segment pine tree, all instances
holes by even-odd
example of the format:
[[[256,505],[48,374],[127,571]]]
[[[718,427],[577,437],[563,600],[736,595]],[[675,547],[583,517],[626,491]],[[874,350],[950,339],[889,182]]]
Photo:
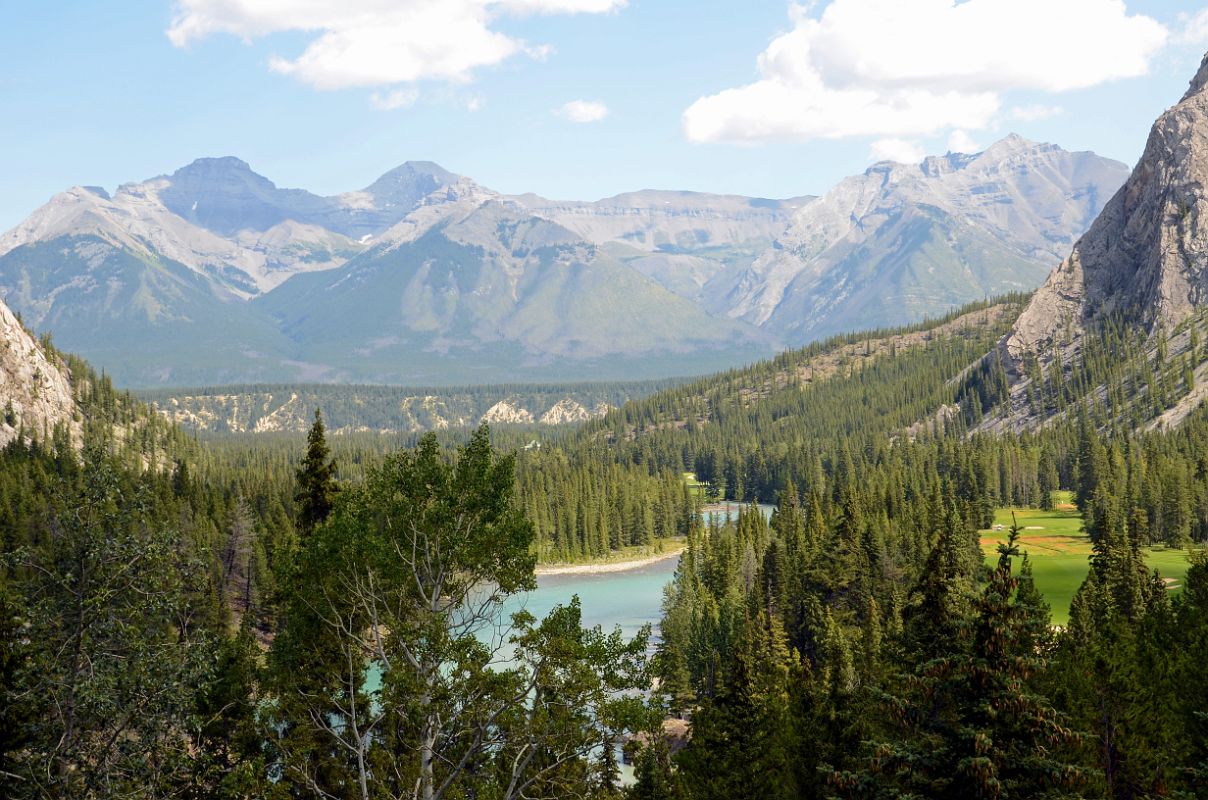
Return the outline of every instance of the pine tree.
[[[660,727],[655,730],[647,733],[647,741],[635,757],[634,770],[635,783],[626,794],[627,800],[686,800],[686,795],[679,776],[673,766],[669,742]]]
[[[717,698],[706,701],[693,717],[691,742],[678,759],[689,796],[696,800],[728,800],[745,797],[773,800],[789,800],[798,796],[790,757],[793,726],[789,713],[789,686],[795,667],[779,622],[764,613],[745,619],[733,665]]]
[[[335,479],[335,463],[331,458],[325,435],[325,429],[320,410],[316,409],[313,424],[308,433],[306,454],[296,474],[298,487],[295,496],[298,514],[297,525],[299,533],[305,538],[330,515],[337,490]]]
[[[15,795],[18,766],[16,760],[28,739],[29,707],[22,695],[20,682],[29,664],[28,647],[23,640],[23,620],[15,601],[0,578],[0,796]]]
[[[994,799],[1070,796],[1087,778],[1086,772],[1060,755],[1080,740],[1059,712],[1034,689],[1034,678],[1048,666],[1044,655],[1030,648],[1028,632],[1032,611],[1019,605],[1012,568],[1019,528],[1013,526],[1007,543],[999,546],[999,562],[973,606],[974,618],[965,620],[972,633],[968,646],[954,640],[949,650],[919,664],[901,682],[900,694],[883,697],[884,717],[891,721],[891,736],[873,743],[865,769],[833,774],[834,786],[846,796],[876,798],[933,798],[937,800]]]

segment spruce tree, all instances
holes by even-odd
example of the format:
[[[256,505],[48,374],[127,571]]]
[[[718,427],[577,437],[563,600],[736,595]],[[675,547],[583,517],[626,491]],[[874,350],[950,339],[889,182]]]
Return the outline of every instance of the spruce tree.
[[[717,698],[707,700],[693,717],[691,743],[678,758],[687,790],[693,800],[729,800],[746,797],[768,800],[789,800],[798,796],[790,755],[793,727],[789,712],[789,686],[797,669],[779,622],[762,611],[744,619],[733,665]]]
[[[15,794],[18,767],[17,759],[27,741],[31,709],[21,690],[21,680],[29,666],[29,648],[24,640],[22,616],[13,597],[0,578],[0,797]]]
[[[1035,677],[1047,668],[1046,656],[1032,647],[1030,629],[1036,608],[1021,607],[1016,590],[1019,581],[1011,572],[1019,529],[1013,525],[1008,542],[999,546],[999,562],[974,604],[973,615],[962,622],[972,636],[950,641],[949,650],[919,663],[911,673],[901,678],[899,694],[883,696],[884,717],[890,721],[891,735],[872,744],[865,769],[833,774],[834,786],[846,796],[879,798],[994,799],[1070,796],[1089,776],[1062,755],[1080,740],[1061,713],[1035,689]]]
[[[308,433],[306,454],[297,472],[297,490],[295,497],[298,512],[297,527],[300,534],[305,538],[331,514],[334,497],[338,488],[335,481],[335,462],[331,458],[325,435],[325,428],[320,410],[316,409],[313,423]]]

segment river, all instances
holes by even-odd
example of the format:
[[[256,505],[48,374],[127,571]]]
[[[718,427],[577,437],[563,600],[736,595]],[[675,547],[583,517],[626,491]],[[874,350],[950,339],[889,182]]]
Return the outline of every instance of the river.
[[[556,605],[568,603],[574,595],[579,595],[582,614],[582,623],[585,627],[600,626],[608,633],[618,624],[626,638],[632,637],[645,624],[651,624],[657,637],[664,586],[672,580],[679,559],[669,558],[627,571],[592,574],[539,575],[537,590],[509,599],[506,609],[508,614],[523,607],[540,620]]]

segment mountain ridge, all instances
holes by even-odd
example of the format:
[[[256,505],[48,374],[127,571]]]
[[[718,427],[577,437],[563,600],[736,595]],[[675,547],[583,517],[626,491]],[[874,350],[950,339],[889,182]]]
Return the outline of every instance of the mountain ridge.
[[[917,165],[877,164],[823,196],[774,199],[663,190],[628,192],[594,201],[553,201],[534,195],[503,195],[431,162],[407,161],[359,190],[323,197],[301,189],[280,188],[235,156],[198,159],[173,173],[107,190],[79,187],[61,193],[0,239],[0,294],[33,323],[131,386],[307,380],[413,383],[584,379],[601,372],[612,378],[698,373],[730,367],[841,330],[912,321],[991,294],[1029,288],[1041,282],[1054,240],[1074,239],[1101,189],[1114,188],[1115,162],[1009,136],[978,155],[932,157]],[[1007,203],[1018,207],[994,227],[963,212],[978,200],[964,183],[939,200],[899,190],[904,185],[951,182],[972,164],[1007,165],[1011,159],[1046,165],[1052,184],[1007,176]],[[1022,232],[1013,240],[1001,233],[1008,221]]]

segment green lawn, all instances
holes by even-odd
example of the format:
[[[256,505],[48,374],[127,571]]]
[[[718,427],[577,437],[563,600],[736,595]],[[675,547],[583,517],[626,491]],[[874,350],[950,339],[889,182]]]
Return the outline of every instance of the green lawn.
[[[1067,624],[1070,601],[1087,574],[1091,549],[1090,539],[1082,531],[1082,517],[1070,503],[1069,493],[1063,492],[1056,495],[1057,508],[1050,511],[1022,508],[1001,508],[995,514],[995,528],[1001,525],[1003,529],[981,530],[981,543],[989,564],[995,562],[997,542],[1006,541],[1007,529],[1012,523],[1012,514],[1022,529],[1019,546],[1030,555],[1037,585],[1052,607],[1053,623],[1061,625]],[[1172,588],[1178,588],[1189,566],[1186,551],[1156,547],[1146,549],[1146,562],[1152,568],[1158,569],[1164,577],[1173,578]]]
[[[694,472],[683,472],[683,479],[692,494],[697,497],[703,498],[706,490],[706,484],[698,480]]]

